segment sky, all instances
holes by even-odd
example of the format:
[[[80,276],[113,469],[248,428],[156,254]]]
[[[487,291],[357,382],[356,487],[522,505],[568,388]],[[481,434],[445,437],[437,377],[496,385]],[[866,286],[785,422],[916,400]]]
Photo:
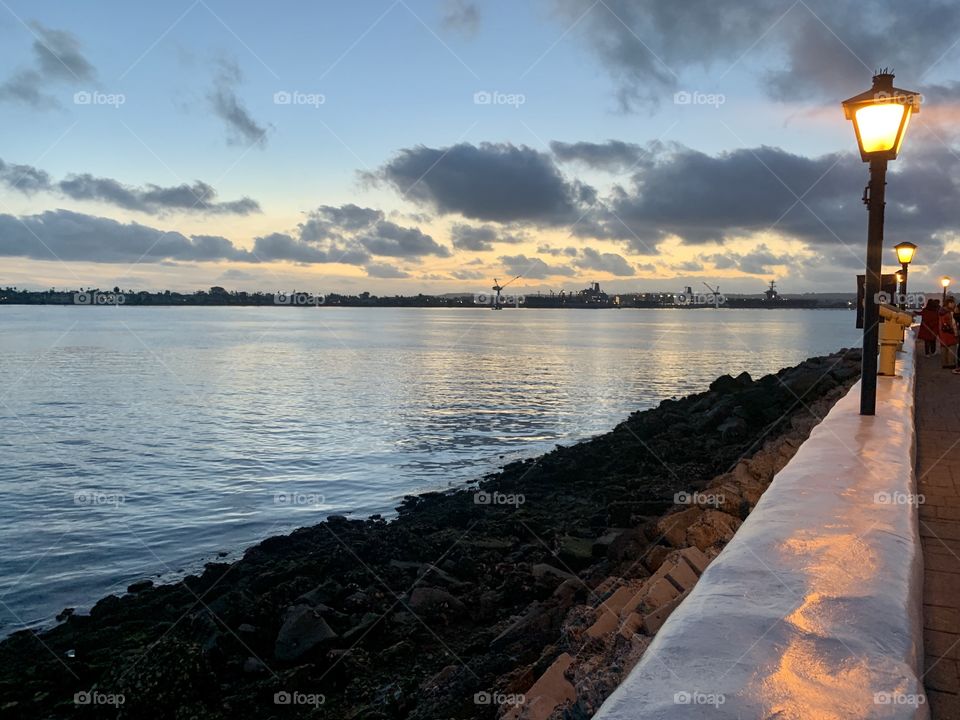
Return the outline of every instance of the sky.
[[[852,292],[863,268],[867,217],[860,199],[868,176],[839,101],[869,88],[874,70],[892,66],[898,87],[923,92],[923,103],[888,178],[885,263],[894,270],[893,244],[908,239],[920,246],[911,273],[912,289],[933,289],[940,274],[960,275],[957,73],[960,56],[960,4],[945,1],[695,0],[672,4],[650,0],[378,0],[256,3],[245,0],[173,0],[161,3],[0,0],[0,285],[32,288],[228,289],[403,294],[484,291],[496,277],[527,291],[572,290],[596,281],[611,292],[676,291],[705,282],[726,292],[759,292],[774,278],[782,292]]]

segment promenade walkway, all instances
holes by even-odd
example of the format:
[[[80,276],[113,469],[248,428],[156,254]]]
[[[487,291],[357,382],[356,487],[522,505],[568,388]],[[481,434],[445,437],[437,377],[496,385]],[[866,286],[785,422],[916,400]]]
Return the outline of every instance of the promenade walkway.
[[[939,355],[931,358],[917,357],[917,400],[916,407],[918,492],[924,496],[924,503],[919,506],[920,528],[924,559],[924,629],[925,671],[924,680],[933,720],[960,720],[960,560],[960,378],[941,368]]]

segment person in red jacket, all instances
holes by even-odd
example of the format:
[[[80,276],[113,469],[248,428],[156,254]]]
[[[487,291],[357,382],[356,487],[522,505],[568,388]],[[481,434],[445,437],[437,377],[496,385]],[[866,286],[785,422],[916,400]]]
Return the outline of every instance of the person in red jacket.
[[[917,335],[918,340],[924,341],[924,350],[925,356],[929,357],[936,354],[939,329],[939,320],[940,300],[930,298],[921,312],[920,326]]]

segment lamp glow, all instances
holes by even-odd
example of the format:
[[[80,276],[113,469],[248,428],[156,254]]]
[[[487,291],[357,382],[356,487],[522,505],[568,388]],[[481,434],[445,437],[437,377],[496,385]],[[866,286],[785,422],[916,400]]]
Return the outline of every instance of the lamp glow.
[[[858,127],[863,151],[867,153],[881,152],[893,149],[897,142],[901,124],[907,111],[906,105],[873,105],[860,108],[855,113],[855,122]]]
[[[897,158],[912,114],[920,111],[920,93],[894,88],[893,75],[883,71],[874,77],[874,85],[870,90],[848,99],[842,103],[845,115],[853,123],[862,159],[866,161],[877,159],[891,160]]]
[[[911,263],[914,257],[917,247],[915,244],[908,242],[902,242],[894,247],[898,261],[902,265],[907,265]]]
[[[951,278],[947,276],[945,276],[941,278],[941,285],[945,290],[951,283]]]

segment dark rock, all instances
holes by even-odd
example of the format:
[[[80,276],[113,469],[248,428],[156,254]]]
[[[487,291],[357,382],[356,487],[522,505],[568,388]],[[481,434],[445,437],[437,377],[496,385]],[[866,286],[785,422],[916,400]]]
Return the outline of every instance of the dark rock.
[[[267,668],[260,660],[254,657],[247,657],[243,665],[243,672],[249,674],[258,674],[266,672]]]
[[[546,563],[538,563],[531,566],[531,572],[534,577],[538,579],[542,579],[548,577],[552,577],[561,580],[566,580],[575,576]]]
[[[736,379],[729,375],[726,374],[719,377],[710,384],[709,389],[711,391],[723,394],[727,394],[736,392],[742,389],[742,384]]]
[[[608,554],[611,559],[618,562],[626,560],[630,560],[641,556],[643,549],[648,543],[644,530],[641,528],[634,528],[618,535],[610,545],[608,550]]]
[[[146,579],[138,581],[131,584],[127,587],[127,592],[133,594],[139,593],[152,588],[154,584],[152,580]]]
[[[74,615],[76,609],[72,607],[66,607],[61,612],[56,615],[56,619],[59,623]]]
[[[726,420],[717,427],[717,431],[720,432],[722,439],[726,442],[739,440],[745,437],[749,428],[747,423],[742,417],[733,416]]]
[[[593,540],[589,538],[581,538],[567,535],[560,538],[557,549],[557,556],[574,569],[584,567],[589,564],[593,557]]]
[[[409,605],[412,610],[425,618],[449,616],[454,617],[462,616],[466,611],[465,605],[459,600],[448,592],[439,588],[421,587],[414,590],[410,596]]]
[[[343,634],[343,639],[350,642],[357,641],[366,634],[368,630],[380,620],[382,616],[375,613],[366,613],[359,623]]]
[[[100,617],[114,613],[118,611],[121,605],[120,598],[115,595],[108,595],[97,602],[92,608],[90,612],[91,617]]]
[[[311,607],[302,605],[289,607],[286,612],[283,623],[275,641],[274,656],[279,660],[286,662],[297,660],[312,649],[325,642],[336,638],[337,634],[327,625],[322,616]]]

